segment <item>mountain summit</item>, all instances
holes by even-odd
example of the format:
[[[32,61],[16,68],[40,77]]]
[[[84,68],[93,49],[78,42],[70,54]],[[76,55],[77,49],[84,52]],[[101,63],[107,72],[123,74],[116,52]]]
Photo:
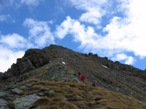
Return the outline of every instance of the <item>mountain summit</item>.
[[[146,102],[146,72],[129,65],[122,64],[118,61],[114,62],[110,60],[106,57],[100,57],[96,54],[91,53],[85,54],[73,51],[67,48],[61,46],[55,45],[49,45],[51,46],[41,49],[31,49],[27,50],[22,58],[17,59],[16,65],[14,64],[4,73],[0,73],[0,108],[5,109],[22,109],[21,104],[27,105],[25,109],[32,109],[32,107],[36,107],[35,109],[81,109],[95,109],[99,108],[104,109],[129,109],[132,107],[136,107],[131,109],[145,109],[146,107],[144,102]],[[78,72],[85,74],[85,82],[81,81],[78,75]],[[96,81],[96,87],[94,87],[90,84],[94,81]],[[23,101],[28,101],[32,102],[32,104],[26,103]],[[125,100],[130,100],[126,104]],[[118,108],[118,104],[120,106],[121,103],[121,107]],[[59,101],[63,99],[63,102]],[[129,107],[125,107],[129,105]],[[50,98],[55,97],[57,98]]]

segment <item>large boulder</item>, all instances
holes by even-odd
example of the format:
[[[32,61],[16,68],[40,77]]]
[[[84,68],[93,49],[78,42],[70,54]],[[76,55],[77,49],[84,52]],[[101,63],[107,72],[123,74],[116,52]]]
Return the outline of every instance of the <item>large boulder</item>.
[[[38,49],[31,49],[27,51],[26,51],[25,55],[21,58],[17,59],[17,60],[16,64],[12,64],[11,69],[10,69],[6,72],[7,78],[9,74],[11,76],[13,75],[17,76],[26,72],[33,70],[42,66],[48,63],[49,63],[50,58],[49,56],[45,56],[47,55],[42,51]]]
[[[38,95],[32,94],[34,95],[28,95],[24,97],[20,98],[18,98],[14,101],[15,107],[15,109],[29,109],[34,106],[32,105],[41,97],[36,96]]]

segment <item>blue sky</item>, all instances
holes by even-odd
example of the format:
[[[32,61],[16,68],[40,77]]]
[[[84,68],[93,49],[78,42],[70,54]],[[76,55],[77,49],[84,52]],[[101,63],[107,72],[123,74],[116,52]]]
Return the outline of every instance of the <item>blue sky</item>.
[[[91,52],[97,54],[102,57],[106,57],[105,56],[114,61],[119,61],[122,63],[131,65],[140,69],[146,69],[146,51],[145,49],[146,45],[145,40],[146,42],[146,25],[145,0],[1,0],[0,3],[0,61],[0,72],[6,71],[13,64],[11,63],[16,63],[16,59],[22,57],[27,49],[32,48],[43,48],[51,44],[55,44],[63,46],[82,53],[87,53]]]

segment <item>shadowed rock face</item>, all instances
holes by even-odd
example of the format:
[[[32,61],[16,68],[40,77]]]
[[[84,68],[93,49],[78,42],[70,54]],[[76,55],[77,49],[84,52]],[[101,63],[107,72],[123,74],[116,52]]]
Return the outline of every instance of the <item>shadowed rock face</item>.
[[[43,49],[30,49],[26,51],[24,56],[22,58],[18,59],[15,65],[14,63],[8,71],[4,73],[0,73],[0,90],[8,89],[17,83],[22,82],[26,80],[33,79],[47,80],[51,81],[55,80],[56,81],[63,81],[68,82],[72,81],[76,82],[80,82],[80,80],[78,76],[77,77],[77,72],[79,72],[84,73],[86,78],[85,82],[88,84],[91,84],[93,80],[97,80],[97,86],[103,87],[110,90],[122,93],[123,94],[134,97],[142,101],[146,101],[146,72],[128,65],[125,65],[118,62],[114,62],[110,60],[109,61],[107,57],[100,57],[96,54],[91,53],[87,54],[85,54],[79,53],[63,47],[55,45],[50,45],[50,46]]]
[[[21,59],[17,59],[17,63],[12,65],[10,69],[5,73],[12,76],[14,76],[12,75],[17,76],[26,72],[33,70],[42,66],[48,63],[49,63],[50,58],[51,57],[47,56],[46,55],[42,50],[36,49],[30,49],[25,53],[24,57],[20,58]]]

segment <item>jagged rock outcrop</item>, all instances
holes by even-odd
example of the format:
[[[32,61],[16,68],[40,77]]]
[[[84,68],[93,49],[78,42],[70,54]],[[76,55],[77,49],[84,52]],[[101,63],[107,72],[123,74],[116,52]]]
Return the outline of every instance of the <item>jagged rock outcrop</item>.
[[[108,68],[112,70],[125,71],[126,71],[128,75],[130,75],[142,78],[142,79],[146,80],[146,72],[143,70],[141,70],[130,65],[121,64],[120,62],[116,61],[114,62],[110,60],[106,57],[101,58],[103,57],[98,57],[98,55],[91,53],[89,53],[89,54],[85,56],[89,57],[94,60],[97,61]]]
[[[29,49],[22,58],[18,59],[17,60],[16,64],[14,64],[10,67],[12,68],[10,69],[6,72],[4,72],[8,75],[6,76],[17,76],[26,72],[33,70],[42,66],[48,63],[49,63],[50,57],[45,55],[45,54],[42,50],[36,49]]]
[[[48,63],[50,59],[50,56],[45,54],[46,53],[42,50],[36,49],[32,49],[28,50],[25,54],[24,57],[27,57],[31,63],[33,67],[37,68],[42,66]]]
[[[4,73],[0,72],[0,79],[2,79],[3,74]]]

